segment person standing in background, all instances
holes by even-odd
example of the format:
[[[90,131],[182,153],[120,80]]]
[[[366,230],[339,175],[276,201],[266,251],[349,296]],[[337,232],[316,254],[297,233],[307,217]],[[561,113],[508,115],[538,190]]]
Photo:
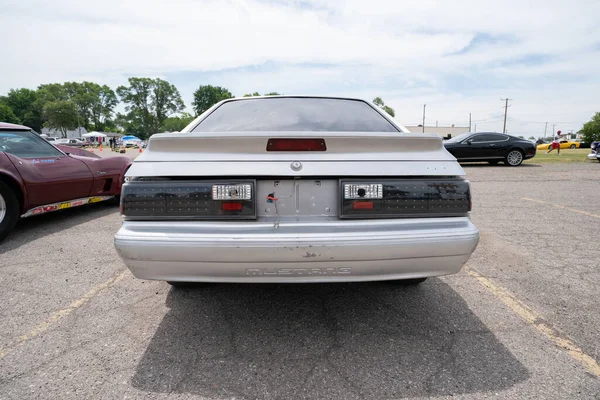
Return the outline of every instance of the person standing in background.
[[[549,154],[552,150],[556,149],[559,156],[560,154],[560,139],[565,135],[562,135],[560,130],[558,130],[555,135],[553,140],[551,144],[551,148],[544,154]]]

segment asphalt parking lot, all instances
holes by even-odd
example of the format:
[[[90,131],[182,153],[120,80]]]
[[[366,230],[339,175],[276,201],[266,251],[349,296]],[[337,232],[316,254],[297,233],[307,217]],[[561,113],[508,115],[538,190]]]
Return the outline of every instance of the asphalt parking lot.
[[[473,220],[481,232],[481,243],[465,269],[459,275],[430,279],[419,287],[408,288],[382,283],[294,285],[212,285],[176,291],[165,283],[135,280],[115,253],[111,239],[121,223],[117,207],[99,204],[24,220],[0,249],[0,399],[48,398],[73,399],[92,398],[328,399],[443,398],[564,398],[600,399],[600,268],[598,246],[600,235],[600,166],[596,162],[547,165],[526,165],[516,168],[476,165],[464,166],[472,183],[474,202]]]

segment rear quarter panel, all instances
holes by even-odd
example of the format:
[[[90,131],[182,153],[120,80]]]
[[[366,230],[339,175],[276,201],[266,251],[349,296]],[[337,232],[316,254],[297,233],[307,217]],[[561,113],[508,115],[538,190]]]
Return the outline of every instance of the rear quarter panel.
[[[121,190],[122,181],[125,173],[132,163],[131,158],[124,156],[118,156],[106,158],[94,158],[71,155],[71,157],[77,158],[85,163],[93,174],[94,178],[91,195],[119,195]]]

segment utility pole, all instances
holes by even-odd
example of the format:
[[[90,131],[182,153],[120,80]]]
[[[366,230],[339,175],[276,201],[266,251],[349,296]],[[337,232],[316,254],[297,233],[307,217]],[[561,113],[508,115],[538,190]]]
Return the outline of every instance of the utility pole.
[[[501,99],[501,101],[505,101],[505,107],[504,105],[505,110],[504,117],[504,124],[503,133],[506,133],[507,112],[508,107],[510,107],[508,103],[509,100],[513,100],[511,99],[507,98],[505,99]]]
[[[422,129],[422,133],[426,132],[425,131],[425,116],[426,104],[424,104],[423,107],[423,116]]]
[[[546,138],[547,134],[547,132],[548,122],[545,123],[544,139]]]
[[[477,132],[477,126],[475,123],[474,128],[474,132]]]
[[[471,121],[472,123],[471,118],[471,113],[469,113],[469,132],[471,132]]]
[[[552,125],[553,129],[553,137],[552,135],[553,139],[555,135],[555,126],[557,125],[554,124]]]

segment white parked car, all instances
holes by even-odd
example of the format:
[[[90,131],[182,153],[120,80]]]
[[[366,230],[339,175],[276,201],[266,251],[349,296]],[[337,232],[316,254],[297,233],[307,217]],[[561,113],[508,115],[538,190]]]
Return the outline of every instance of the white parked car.
[[[281,96],[224,100],[203,113],[180,133],[154,135],[127,173],[121,199],[124,221],[114,240],[118,253],[137,278],[169,281],[175,285],[186,282],[333,282],[399,280],[405,283],[420,283],[428,277],[458,273],[477,246],[480,233],[470,221],[471,199],[470,186],[461,167],[445,149],[438,135],[412,134],[370,103],[355,99]]]
[[[86,142],[80,139],[72,138],[66,138],[62,139],[58,139],[52,142],[53,144],[58,145],[65,145],[73,147],[82,147],[86,145]]]

